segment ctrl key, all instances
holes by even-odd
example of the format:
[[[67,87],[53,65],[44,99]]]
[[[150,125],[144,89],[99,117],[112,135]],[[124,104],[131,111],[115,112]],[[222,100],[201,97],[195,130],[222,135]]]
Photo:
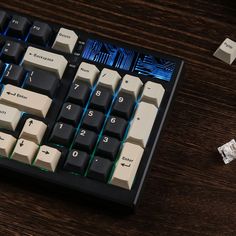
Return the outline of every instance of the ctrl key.
[[[122,188],[130,190],[131,188],[138,169],[144,149],[139,146],[131,143],[126,142],[123,146],[119,159],[116,165],[115,170],[111,179],[110,184],[118,186]]]

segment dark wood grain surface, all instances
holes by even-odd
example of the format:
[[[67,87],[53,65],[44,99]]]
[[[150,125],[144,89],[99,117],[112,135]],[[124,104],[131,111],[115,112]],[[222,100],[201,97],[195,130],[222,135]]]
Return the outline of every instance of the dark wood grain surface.
[[[32,0],[28,1],[12,0],[1,0],[0,6],[39,17],[45,20],[72,26],[110,38],[120,40],[150,49],[175,55],[183,58],[186,63],[186,74],[175,101],[172,113],[159,144],[157,154],[154,159],[140,206],[135,214],[124,214],[116,209],[110,208],[91,202],[89,203],[79,196],[73,197],[69,193],[48,191],[28,180],[22,183],[13,178],[0,176],[0,235],[81,235],[85,236],[102,235],[132,236],[171,235],[236,235],[236,161],[228,165],[224,165],[216,150],[218,146],[236,137],[236,63],[230,66],[216,59],[212,55],[214,51],[223,40],[228,37],[236,41],[236,1],[224,0],[212,0],[208,1],[200,0],[181,0],[177,1],[169,0],[150,1],[136,0],[106,0],[96,1],[86,0],[48,1]]]

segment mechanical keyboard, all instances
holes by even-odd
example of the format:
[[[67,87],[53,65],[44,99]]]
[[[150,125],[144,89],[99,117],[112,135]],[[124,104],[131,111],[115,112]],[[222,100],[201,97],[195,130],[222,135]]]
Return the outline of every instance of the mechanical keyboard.
[[[133,208],[137,205],[144,182],[164,123],[182,74],[184,62],[176,57],[139,48],[123,43],[97,36],[80,30],[51,23],[25,15],[16,13],[3,9],[0,13],[0,118],[0,168],[10,173],[14,172],[24,176],[28,176],[46,183],[67,188],[111,202]]]

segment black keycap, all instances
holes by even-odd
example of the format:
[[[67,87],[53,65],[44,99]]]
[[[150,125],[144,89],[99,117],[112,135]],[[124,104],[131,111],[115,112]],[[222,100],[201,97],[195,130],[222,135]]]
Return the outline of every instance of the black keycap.
[[[131,95],[123,93],[118,94],[118,97],[117,97],[112,110],[112,114],[122,117],[128,120],[130,117],[132,113],[134,108],[135,100]]]
[[[0,30],[2,33],[5,29],[8,22],[10,18],[8,14],[4,11],[0,11]]]
[[[73,124],[71,125],[76,126],[78,123],[81,117],[83,110],[79,105],[77,105],[70,103],[64,103],[60,113],[58,119],[59,120],[66,123]]]
[[[12,37],[24,39],[27,33],[30,26],[30,24],[29,20],[25,17],[14,15],[16,16],[13,16],[8,26],[7,35]]]
[[[118,138],[120,140],[122,140],[127,126],[127,121],[125,119],[113,116],[110,116],[107,121],[104,132],[105,134]]]
[[[85,129],[86,128],[90,129],[96,132],[99,132],[103,124],[105,116],[103,113],[92,109],[88,109],[85,115],[82,125]]]
[[[85,151],[89,153],[91,153],[92,152],[97,141],[97,134],[89,130],[81,129],[80,130],[75,139],[75,141],[73,145],[74,148],[79,148],[77,149]]]
[[[22,56],[24,51],[24,47],[19,43],[11,41],[7,41],[4,46],[2,51],[1,58],[4,62],[18,64]]]
[[[73,137],[75,130],[73,127],[73,126],[59,122],[54,126],[54,127],[51,135],[49,140],[54,143],[65,146],[69,146]]]
[[[110,104],[112,99],[112,93],[109,89],[101,87],[98,87],[94,92],[91,99],[90,106],[92,108],[94,108],[101,111],[106,112],[109,107]]]
[[[116,156],[120,146],[120,141],[114,138],[107,136],[104,135],[99,142],[98,147],[97,145],[96,155],[111,159],[113,162],[116,158]]]
[[[112,166],[112,162],[108,159],[103,158],[95,156],[90,167],[88,171],[88,175],[87,176],[91,178],[99,181],[106,182],[108,178]]]
[[[81,82],[75,82],[72,84],[67,97],[67,101],[74,102],[72,103],[78,104],[84,107],[86,104],[88,100],[90,92],[90,89],[88,84]]]
[[[3,75],[2,83],[7,84],[12,84],[18,86],[20,86],[23,80],[25,75],[25,71],[24,71],[23,67],[17,65],[11,64],[10,64],[5,71]]]
[[[88,164],[90,158],[88,154],[85,152],[79,151],[75,149],[72,149],[68,155],[66,161],[64,165],[64,169],[68,171],[74,172],[83,175],[85,171]]]
[[[49,96],[52,99],[56,91],[59,86],[59,81],[56,75],[52,73],[46,71],[40,70],[36,70],[29,72],[26,77],[25,83],[24,84],[24,88],[39,93]]]
[[[29,32],[28,41],[29,42],[40,45],[45,46],[47,43],[52,32],[52,31],[51,27],[47,24],[42,22],[36,21],[35,21],[31,27]]]
[[[0,60],[0,77],[4,71],[5,67],[5,63],[4,65],[3,61]]]

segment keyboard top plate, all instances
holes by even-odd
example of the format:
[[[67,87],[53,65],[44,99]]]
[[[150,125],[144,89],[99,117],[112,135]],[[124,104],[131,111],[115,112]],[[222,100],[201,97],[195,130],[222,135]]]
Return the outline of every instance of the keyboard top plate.
[[[0,158],[0,166],[9,170],[16,172],[55,184],[73,189],[83,193],[88,194],[117,203],[134,208],[137,204],[143,186],[144,180],[147,174],[160,134],[175,94],[183,69],[184,62],[180,59],[166,54],[155,52],[141,48],[137,48],[131,45],[102,37],[68,27],[68,29],[74,30],[79,37],[79,40],[73,53],[73,54],[62,53],[48,47],[47,50],[51,52],[55,52],[64,56],[68,61],[69,66],[67,68],[62,80],[63,85],[57,93],[55,99],[55,105],[50,110],[46,118],[46,119],[50,127],[54,122],[55,116],[58,112],[78,67],[81,62],[87,62],[96,65],[100,71],[104,68],[115,69],[122,77],[126,74],[137,76],[144,82],[150,81],[161,84],[165,90],[165,94],[151,133],[148,144],[145,149],[136,177],[135,182],[130,192],[129,191],[106,184],[87,178],[82,177],[78,175],[73,175],[65,171],[61,168],[65,160],[65,155],[60,161],[58,171],[54,173],[44,171],[18,162],[3,158]],[[93,40],[97,40],[98,44],[102,42],[107,46],[116,45],[115,48],[129,49],[131,54],[136,52],[136,59],[138,60],[146,55],[172,62],[175,66],[171,78],[165,79],[161,79],[151,78],[136,72],[141,72],[136,69],[132,70],[121,69],[121,67],[114,67],[114,61],[112,64],[113,66],[103,64],[95,61],[91,62],[90,57],[85,55],[89,46],[90,42],[96,42]],[[46,50],[45,48],[10,37],[1,35],[0,38],[17,42],[22,42],[22,45],[27,46],[32,46]],[[59,29],[60,25],[49,23],[55,31]],[[36,19],[29,16],[25,16],[30,20]],[[15,13],[7,11],[10,15]],[[63,79],[64,78],[71,78],[69,79]]]

